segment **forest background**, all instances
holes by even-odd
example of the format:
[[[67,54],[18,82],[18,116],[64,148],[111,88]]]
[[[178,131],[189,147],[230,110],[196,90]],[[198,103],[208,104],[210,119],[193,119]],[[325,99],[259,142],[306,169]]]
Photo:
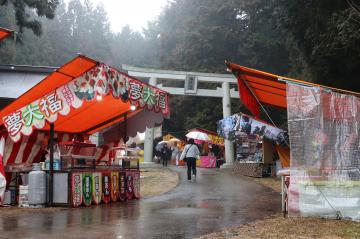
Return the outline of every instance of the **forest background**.
[[[0,26],[19,32],[17,41],[7,40],[0,44],[0,64],[15,64],[41,66],[61,66],[79,53],[92,57],[118,68],[123,64],[159,69],[221,73],[226,73],[224,60],[228,60],[242,65],[273,73],[340,88],[360,92],[360,74],[360,17],[358,5],[352,0],[300,0],[294,1],[278,0],[170,0],[156,20],[149,22],[142,32],[133,31],[127,25],[119,32],[111,32],[107,14],[101,5],[94,6],[90,1],[71,0],[66,3],[62,0],[45,1],[48,5],[32,4],[40,1],[30,1],[0,0]],[[198,127],[216,131],[216,122],[222,118],[222,106],[221,99],[184,96],[172,96],[170,104],[171,110],[171,118],[165,121],[163,130],[182,137],[187,129]],[[286,112],[276,109],[267,108],[277,124],[286,129]],[[238,100],[232,100],[232,112],[246,111]]]

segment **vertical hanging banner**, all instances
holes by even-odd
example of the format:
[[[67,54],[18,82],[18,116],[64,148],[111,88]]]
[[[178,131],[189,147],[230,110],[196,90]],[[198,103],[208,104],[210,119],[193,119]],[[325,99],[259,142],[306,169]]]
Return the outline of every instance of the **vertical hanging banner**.
[[[82,174],[80,173],[72,173],[72,205],[73,207],[77,207],[81,205],[82,203]]]
[[[92,173],[84,173],[82,174],[83,176],[83,201],[85,206],[90,206],[92,202]]]
[[[133,184],[134,192],[134,196],[136,199],[140,199],[140,173],[141,172],[137,171],[133,173]]]
[[[109,171],[106,171],[102,172],[102,198],[104,203],[109,203],[111,200],[111,176]]]
[[[126,182],[125,184],[126,179],[126,175],[124,171],[121,171],[119,174],[119,195],[120,201],[125,201],[126,197]]]
[[[34,129],[43,129],[45,126],[45,121],[52,123],[56,122],[59,114],[63,116],[69,115],[72,110],[80,108],[85,101],[91,101],[95,100],[97,95],[104,96],[111,94],[114,98],[124,102],[128,102],[141,108],[145,108],[157,112],[161,112],[164,116],[169,116],[169,98],[168,93],[157,88],[149,85],[116,70],[104,64],[100,64],[79,77],[74,79],[68,83],[45,95],[31,103],[3,117],[2,119],[11,139],[15,142],[19,141],[22,135],[30,135]]]
[[[113,202],[116,202],[119,198],[119,172],[113,172],[115,171],[111,172],[111,198]]]
[[[134,191],[133,178],[132,172],[126,172],[126,196],[127,200],[129,200],[133,199],[134,195]]]
[[[101,173],[97,172],[95,172],[93,173],[92,188],[93,196],[93,200],[96,205],[101,203],[102,195],[102,178]]]

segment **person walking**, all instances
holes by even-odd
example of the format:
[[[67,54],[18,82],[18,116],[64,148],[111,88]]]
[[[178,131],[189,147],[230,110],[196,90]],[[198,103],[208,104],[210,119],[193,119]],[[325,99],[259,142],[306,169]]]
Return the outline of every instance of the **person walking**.
[[[181,155],[180,159],[185,161],[187,164],[187,171],[188,181],[191,181],[192,177],[191,176],[191,171],[192,169],[193,177],[194,182],[196,179],[196,159],[200,156],[200,152],[196,144],[195,144],[193,139],[189,139],[188,142],[188,143],[185,147]]]
[[[167,167],[168,161],[168,160],[172,160],[171,159],[172,152],[170,148],[167,144],[165,144],[162,150],[162,151],[163,167]]]

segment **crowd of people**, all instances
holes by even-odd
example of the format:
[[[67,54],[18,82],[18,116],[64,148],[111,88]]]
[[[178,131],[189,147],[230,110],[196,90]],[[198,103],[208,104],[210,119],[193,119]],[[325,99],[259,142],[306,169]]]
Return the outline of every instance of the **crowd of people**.
[[[219,146],[214,144],[213,145],[209,144],[205,146],[196,144],[193,139],[188,139],[186,146],[181,146],[179,142],[173,142],[172,144],[164,142],[160,147],[155,148],[155,155],[158,159],[160,163],[162,163],[163,167],[167,167],[168,164],[172,159],[176,166],[180,165],[180,160],[184,160],[187,165],[186,158],[183,154],[188,149],[187,145],[195,145],[199,152],[197,158],[196,156],[195,162],[196,164],[196,159],[200,159],[200,155],[204,156],[209,155],[216,157],[216,167],[219,167],[225,162],[223,152]],[[196,147],[191,147],[194,148]]]

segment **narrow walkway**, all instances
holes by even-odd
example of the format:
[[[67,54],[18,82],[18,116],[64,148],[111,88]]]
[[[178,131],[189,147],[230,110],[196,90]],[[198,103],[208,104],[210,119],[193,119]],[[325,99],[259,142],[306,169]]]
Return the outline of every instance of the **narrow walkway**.
[[[88,238],[190,238],[221,230],[227,227],[250,222],[280,211],[280,195],[246,178],[235,177],[215,169],[199,169],[196,183],[185,181],[185,168],[172,168],[180,173],[181,183],[172,191],[161,196],[132,202],[65,210],[50,212],[0,218],[0,238]]]

